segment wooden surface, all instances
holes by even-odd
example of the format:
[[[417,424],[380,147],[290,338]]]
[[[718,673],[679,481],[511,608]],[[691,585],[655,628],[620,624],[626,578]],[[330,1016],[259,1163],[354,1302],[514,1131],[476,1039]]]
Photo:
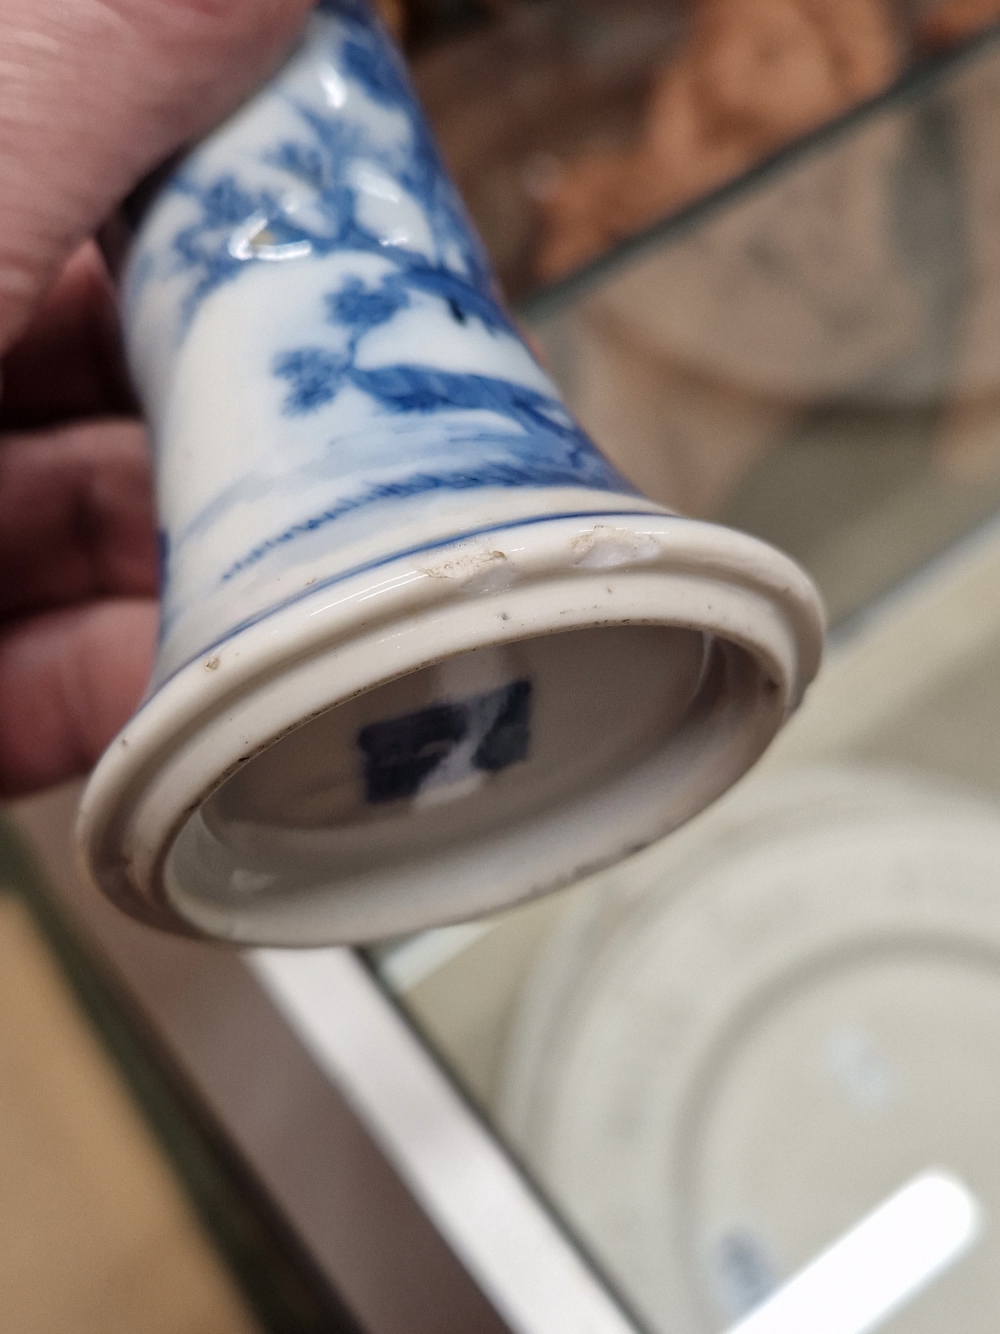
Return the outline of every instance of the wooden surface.
[[[188,1203],[59,972],[25,905],[11,894],[0,897],[0,1326],[5,1334],[253,1334],[259,1330],[199,1226]]]

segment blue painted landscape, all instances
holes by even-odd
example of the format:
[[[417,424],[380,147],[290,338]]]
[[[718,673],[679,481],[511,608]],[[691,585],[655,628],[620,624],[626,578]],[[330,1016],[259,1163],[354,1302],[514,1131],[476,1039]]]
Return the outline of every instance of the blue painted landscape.
[[[183,201],[184,223],[174,232],[162,274],[185,281],[177,326],[182,339],[208,297],[265,262],[358,256],[359,273],[342,276],[333,290],[318,290],[321,316],[303,321],[308,338],[274,348],[269,370],[280,393],[279,418],[290,424],[315,418],[321,456],[287,460],[287,470],[253,467],[172,532],[174,552],[241,504],[259,508],[280,493],[323,496],[322,504],[274,527],[217,573],[223,583],[306,534],[365,508],[435,492],[520,487],[583,486],[632,495],[631,488],[572,421],[546,380],[529,366],[516,332],[496,295],[488,261],[438,157],[429,128],[412,95],[402,60],[359,0],[323,0],[307,41],[306,63],[259,95],[282,104],[276,124],[297,126],[247,157],[244,145],[229,171],[206,170],[206,160],[218,165],[226,127],[212,141],[210,158],[196,150],[166,185],[160,202]],[[374,365],[365,338],[395,329],[400,318],[426,309],[429,301],[451,327],[491,339],[488,372],[426,364],[412,338],[399,341],[398,358]],[[383,234],[367,219],[357,179],[359,164],[415,203],[430,243]],[[363,396],[372,445],[370,476],[345,449],[343,432],[327,431],[326,415],[345,392]],[[335,107],[315,92],[329,70],[356,94]],[[133,302],[155,278],[141,255],[133,279]],[[403,433],[411,455],[384,443]],[[505,376],[507,364],[533,386]],[[275,448],[281,448],[282,427],[275,421]],[[310,207],[289,206],[291,196]]]

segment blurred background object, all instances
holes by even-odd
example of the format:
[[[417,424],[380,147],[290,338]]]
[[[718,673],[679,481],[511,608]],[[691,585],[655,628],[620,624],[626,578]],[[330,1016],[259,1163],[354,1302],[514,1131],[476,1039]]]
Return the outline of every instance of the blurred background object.
[[[555,279],[747,169],[779,147],[887,87],[902,67],[903,37],[892,10],[877,0],[707,0],[692,10],[686,33],[673,59],[655,71],[638,139],[627,149],[582,152],[563,167],[537,195],[542,228],[534,269],[540,280]]]
[[[1000,7],[995,0],[928,0],[924,0],[917,12],[916,37],[918,49],[929,52],[938,52],[949,49],[1000,19]]]
[[[787,144],[885,90],[913,63],[953,47],[1000,19],[997,0],[617,0],[382,0],[387,23],[408,47],[416,81],[447,160],[484,237],[509,297],[517,300],[583,266],[616,245],[744,173]]]

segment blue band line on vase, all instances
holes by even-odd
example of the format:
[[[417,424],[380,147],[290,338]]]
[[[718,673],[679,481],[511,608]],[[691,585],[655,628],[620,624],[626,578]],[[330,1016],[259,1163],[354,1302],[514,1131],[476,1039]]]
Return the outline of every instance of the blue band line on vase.
[[[618,487],[616,474],[609,478],[596,469],[575,468],[569,463],[561,467],[542,458],[535,466],[500,460],[443,474],[419,473],[390,482],[373,484],[361,493],[345,497],[324,511],[297,522],[279,534],[267,539],[231,565],[220,577],[220,583],[225,583],[258,563],[270,552],[332,523],[349,513],[384,500],[400,500],[431,493],[497,487],[589,486],[627,495],[640,495],[635,489]]]
[[[376,570],[397,561],[492,533],[563,520],[595,519],[623,517],[638,517],[685,522],[692,521],[687,516],[650,509],[555,512],[470,529],[388,554],[357,565],[303,588],[242,621],[193,655],[157,684],[157,690],[205,655],[216,651],[236,636],[271,616],[278,613],[315,594],[359,575]]]

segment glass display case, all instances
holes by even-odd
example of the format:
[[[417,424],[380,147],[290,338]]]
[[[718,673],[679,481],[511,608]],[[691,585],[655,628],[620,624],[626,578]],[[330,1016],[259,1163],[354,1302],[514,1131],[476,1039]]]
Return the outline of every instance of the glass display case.
[[[577,415],[622,470],[658,501],[756,533],[795,555],[818,583],[830,612],[829,656],[803,707],[754,771],[711,809],[676,834],[605,873],[501,915],[352,950],[229,952],[160,936],[121,917],[74,882],[67,846],[41,832],[68,825],[74,793],[56,793],[13,812],[54,886],[54,918],[106,1024],[123,1026],[125,1066],[156,1071],[161,1124],[215,1173],[211,1188],[175,1153],[206,1215],[274,1329],[432,1330],[683,1334],[991,1330],[1000,1312],[1000,1156],[994,1143],[1000,1100],[1000,420],[1000,30],[992,29],[908,71],[889,88],[558,283],[524,297],[520,310]]]

